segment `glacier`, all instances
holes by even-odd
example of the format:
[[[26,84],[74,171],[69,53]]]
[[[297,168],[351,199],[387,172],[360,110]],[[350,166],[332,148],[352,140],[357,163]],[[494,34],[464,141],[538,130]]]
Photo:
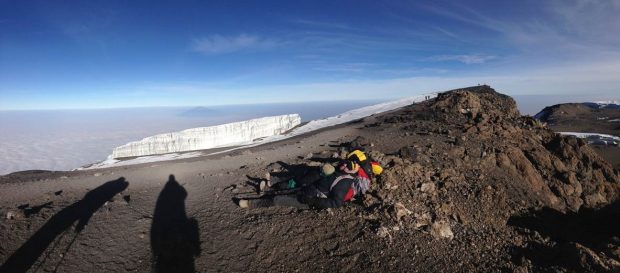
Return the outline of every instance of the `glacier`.
[[[251,144],[257,140],[262,138],[274,136],[282,134],[301,124],[301,117],[297,114],[288,114],[285,115],[266,117],[237,122],[205,127],[193,128],[177,132],[167,133],[152,136],[114,148],[110,157],[114,159],[165,154],[234,146]]]
[[[313,120],[303,125],[297,127],[285,133],[277,134],[253,141],[239,147],[232,147],[221,151],[206,153],[201,152],[183,153],[174,153],[162,155],[142,156],[136,158],[120,160],[114,158],[111,154],[106,160],[86,166],[74,169],[77,170],[98,169],[105,168],[157,162],[195,157],[225,153],[244,148],[253,147],[277,141],[312,132],[321,129],[341,124],[376,114],[394,110],[414,103],[418,103],[437,96],[438,92],[432,92],[410,97],[355,109],[342,113],[338,115],[322,119]]]

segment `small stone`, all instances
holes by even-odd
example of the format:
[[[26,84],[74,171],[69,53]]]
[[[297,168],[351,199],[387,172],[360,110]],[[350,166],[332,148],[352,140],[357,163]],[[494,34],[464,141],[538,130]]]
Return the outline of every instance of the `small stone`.
[[[309,153],[303,158],[306,159],[311,159],[313,157],[313,153]]]
[[[430,214],[428,213],[424,213],[420,215],[417,214],[417,213],[413,216],[415,216],[414,228],[419,229],[430,224],[431,218]]]
[[[399,221],[400,221],[402,217],[407,216],[412,214],[412,211],[411,211],[405,207],[402,203],[399,202],[394,205],[396,219]]]
[[[15,215],[14,212],[10,211],[8,213],[7,211],[6,218],[6,219],[10,220],[15,219]]]
[[[390,230],[386,227],[380,227],[377,231],[377,236],[379,236],[381,238],[391,237],[389,231]]]
[[[443,238],[448,239],[450,240],[454,238],[454,235],[452,231],[448,222],[446,221],[437,221],[432,224],[431,229],[431,235],[436,238],[440,239]]]
[[[94,173],[93,176],[97,177],[102,175],[102,173]]]
[[[434,183],[430,182],[425,182],[427,183],[423,183],[421,187],[421,191],[427,193],[431,194],[435,192],[436,188]]]

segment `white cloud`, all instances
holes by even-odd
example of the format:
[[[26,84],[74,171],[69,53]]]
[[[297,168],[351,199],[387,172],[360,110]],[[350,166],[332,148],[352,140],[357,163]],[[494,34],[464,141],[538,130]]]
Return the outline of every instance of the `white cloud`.
[[[456,61],[461,62],[467,64],[481,64],[496,58],[496,57],[491,55],[469,54],[464,54],[462,55],[441,55],[430,57],[429,60],[434,61]]]
[[[212,55],[229,53],[250,50],[264,50],[273,48],[278,44],[276,41],[269,39],[262,38],[255,35],[241,34],[237,36],[231,36],[213,35],[206,37],[195,39],[192,44],[192,50],[205,54]]]
[[[468,71],[460,74],[448,73],[440,70],[432,71],[405,68],[387,71],[382,71],[380,67],[377,72],[391,74],[394,78],[387,79],[343,79],[336,81],[327,81],[290,84],[259,84],[251,83],[255,76],[239,79],[223,79],[217,82],[152,82],[126,88],[146,95],[135,96],[132,92],[115,95],[114,102],[122,102],[112,107],[214,105],[266,103],[279,103],[309,101],[326,101],[356,98],[373,99],[389,99],[410,96],[432,91],[441,91],[480,84],[489,84],[500,92],[510,95],[578,95],[619,100],[618,89],[620,82],[620,58],[597,62],[579,62],[504,70],[498,70],[495,66],[490,71]],[[101,107],[99,102],[111,98],[107,94],[106,97],[96,97],[86,104],[82,101],[68,101],[63,108],[94,108]],[[35,109],[38,107],[27,106],[22,109]]]
[[[354,81],[292,85],[284,86],[272,86],[254,89],[248,93],[259,92],[269,94],[288,93],[287,99],[307,98],[307,94],[318,98],[340,99],[348,94],[355,94],[367,98],[395,98],[408,96],[430,91],[440,91],[486,83],[495,88],[500,92],[511,95],[522,94],[593,94],[593,91],[603,94],[612,95],[617,94],[617,86],[620,86],[620,63],[613,61],[563,66],[546,66],[535,69],[530,68],[503,72],[486,73],[480,72],[463,76],[444,75],[411,77],[380,80]],[[277,98],[277,94],[271,98]]]
[[[620,0],[607,1],[585,0],[553,0],[542,2],[538,13],[529,18],[516,17],[512,18],[503,15],[483,13],[479,10],[463,5],[455,4],[449,7],[438,8],[433,6],[425,6],[426,9],[438,15],[473,26],[495,32],[501,35],[518,50],[531,53],[536,52],[541,55],[556,54],[571,57],[604,56],[617,53],[620,43],[620,36],[609,34],[620,32],[620,17],[616,15],[620,10]]]

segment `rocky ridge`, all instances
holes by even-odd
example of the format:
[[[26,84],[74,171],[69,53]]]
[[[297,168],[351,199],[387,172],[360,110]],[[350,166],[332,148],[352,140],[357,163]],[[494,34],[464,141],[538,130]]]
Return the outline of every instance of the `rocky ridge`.
[[[405,108],[387,115],[365,118],[360,137],[338,143],[339,147],[363,146],[372,157],[386,166],[384,173],[374,181],[371,191],[351,209],[358,215],[370,233],[401,249],[419,253],[419,247],[409,245],[413,238],[425,233],[438,240],[445,240],[474,245],[469,257],[485,265],[497,263],[510,270],[549,270],[548,264],[531,262],[537,258],[526,257],[531,251],[527,245],[538,243],[556,246],[553,242],[542,237],[531,226],[519,227],[516,219],[532,216],[543,209],[562,215],[576,215],[585,211],[596,211],[616,202],[620,195],[619,171],[615,170],[580,138],[559,136],[535,118],[520,115],[512,98],[498,93],[486,85],[450,91],[441,94],[434,100]],[[619,270],[619,243],[602,246],[598,244],[593,249],[578,243],[566,246],[561,250],[589,257],[583,264],[560,264],[561,268],[578,271],[606,271]],[[316,158],[308,156],[294,163],[317,166]],[[331,151],[320,151],[317,155],[330,155]],[[602,239],[609,243],[619,237]],[[346,153],[345,147],[338,156],[343,157]],[[564,225],[561,221],[549,225]]]

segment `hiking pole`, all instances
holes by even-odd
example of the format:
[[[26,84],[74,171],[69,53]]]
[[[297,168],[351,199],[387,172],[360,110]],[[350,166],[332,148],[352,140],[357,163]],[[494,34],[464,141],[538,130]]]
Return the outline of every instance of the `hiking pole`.
[[[80,232],[76,232],[73,238],[69,243],[64,252],[62,258],[61,256],[61,260],[58,262],[53,271],[54,273],[57,272],[59,266],[64,260],[67,255],[66,255],[73,244],[76,240]]]
[[[51,254],[56,248],[61,240],[63,239],[66,234],[66,230],[65,233],[64,231],[60,237],[61,238],[57,238],[51,248],[48,249],[46,254],[44,258],[37,264],[37,268],[34,271],[34,273],[38,272],[39,270],[47,260]]]
[[[267,196],[288,195],[299,192],[300,189],[298,188],[294,188],[292,189],[274,189],[269,192],[264,192],[266,193],[262,196],[268,195]]]

